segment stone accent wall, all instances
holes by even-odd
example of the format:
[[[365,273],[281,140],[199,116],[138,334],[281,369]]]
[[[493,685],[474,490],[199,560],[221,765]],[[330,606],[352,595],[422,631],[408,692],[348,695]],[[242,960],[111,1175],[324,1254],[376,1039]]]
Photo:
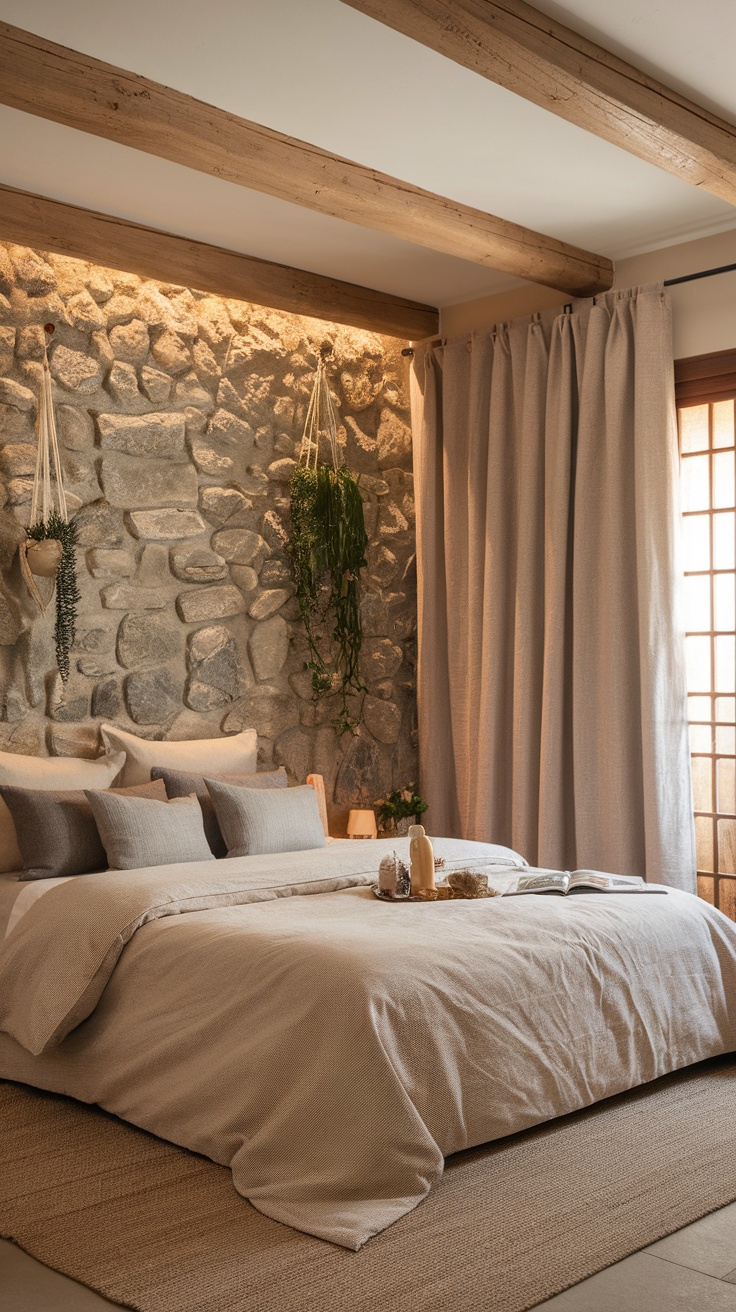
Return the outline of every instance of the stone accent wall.
[[[99,747],[98,722],[109,719],[144,737],[178,739],[216,736],[252,726],[258,731],[260,769],[284,763],[292,781],[302,782],[310,770],[324,774],[334,833],[342,830],[349,806],[371,805],[377,796],[416,778],[414,518],[406,366],[393,339],[209,295],[25,248],[0,245],[0,748],[25,753],[96,756]],[[325,341],[334,347],[328,363],[352,469],[360,473],[370,545],[361,601],[364,632],[362,723],[356,736],[335,737],[335,704],[312,701],[303,634],[283,547],[289,505],[288,482],[298,451],[318,350]],[[40,619],[21,579],[17,547],[28,519],[36,450],[34,430],[45,324],[56,324],[50,356],[65,482],[79,525],[80,625],[64,700],[53,661],[53,603]]]

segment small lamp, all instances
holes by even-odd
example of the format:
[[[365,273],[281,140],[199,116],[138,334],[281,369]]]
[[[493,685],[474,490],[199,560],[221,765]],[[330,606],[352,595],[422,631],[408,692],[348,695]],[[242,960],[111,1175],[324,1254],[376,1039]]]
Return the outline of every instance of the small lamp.
[[[350,810],[347,828],[348,837],[354,839],[375,839],[377,835],[376,817],[373,810]]]

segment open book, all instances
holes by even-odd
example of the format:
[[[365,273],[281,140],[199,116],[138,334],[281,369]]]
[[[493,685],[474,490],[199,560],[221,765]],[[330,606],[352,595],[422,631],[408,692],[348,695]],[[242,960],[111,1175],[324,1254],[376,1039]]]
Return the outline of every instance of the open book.
[[[648,887],[643,879],[633,876],[608,875],[597,871],[581,870],[570,872],[547,870],[534,870],[527,873],[521,873],[506,884],[502,891],[505,896],[534,893],[568,895],[566,894],[595,892],[608,893],[664,893],[665,890]]]

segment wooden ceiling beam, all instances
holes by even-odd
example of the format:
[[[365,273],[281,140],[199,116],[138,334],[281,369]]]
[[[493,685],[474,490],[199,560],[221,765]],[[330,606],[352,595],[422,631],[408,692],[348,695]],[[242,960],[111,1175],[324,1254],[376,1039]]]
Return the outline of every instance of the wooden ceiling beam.
[[[379,21],[545,109],[680,178],[736,205],[736,127],[521,0],[342,0],[348,6]]]
[[[94,262],[133,273],[285,311],[349,325],[409,340],[419,339],[437,333],[440,316],[435,308],[355,285],[245,255],[31,193],[0,185],[0,239]]]
[[[378,172],[229,113],[143,77],[50,42],[9,24],[0,23],[0,103],[146,152],[239,185],[463,259],[577,295],[590,295],[611,288],[614,268],[610,260]]]

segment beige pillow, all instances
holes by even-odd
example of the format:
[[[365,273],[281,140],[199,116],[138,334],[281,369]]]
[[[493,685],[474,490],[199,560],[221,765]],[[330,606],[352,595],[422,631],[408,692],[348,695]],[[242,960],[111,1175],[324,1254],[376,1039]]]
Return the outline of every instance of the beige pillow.
[[[0,784],[14,787],[47,791],[60,791],[109,788],[123,767],[125,758],[121,751],[95,760],[54,757],[50,758],[21,756],[13,753],[0,752]],[[4,801],[0,800],[0,872],[21,871],[23,862],[18,845],[14,822]]]
[[[256,773],[257,737],[255,730],[248,729],[238,734],[214,739],[182,741],[157,741],[145,740],[114,726],[103,724],[101,728],[102,739],[108,751],[123,751],[127,755],[120,785],[126,787],[150,781],[152,767],[158,767],[201,774],[209,772],[224,773]]]

